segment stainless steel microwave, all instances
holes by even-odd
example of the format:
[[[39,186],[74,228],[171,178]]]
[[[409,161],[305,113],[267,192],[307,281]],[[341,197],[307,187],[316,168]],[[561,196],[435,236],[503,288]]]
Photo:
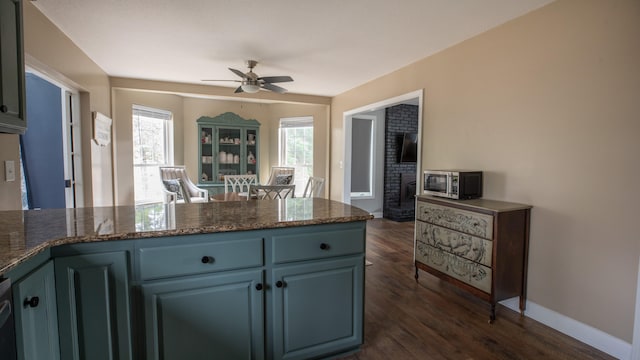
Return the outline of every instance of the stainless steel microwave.
[[[454,199],[470,199],[482,197],[483,185],[483,176],[482,171],[452,170],[424,170],[423,194],[444,197]]]

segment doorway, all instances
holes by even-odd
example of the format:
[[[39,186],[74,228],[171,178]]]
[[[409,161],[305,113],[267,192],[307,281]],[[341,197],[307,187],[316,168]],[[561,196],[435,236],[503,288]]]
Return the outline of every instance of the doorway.
[[[26,75],[27,114],[28,128],[24,135],[20,135],[21,161],[22,170],[24,208],[32,209],[81,207],[84,205],[82,184],[80,150],[80,130],[78,93],[30,69]]]
[[[345,141],[344,154],[343,202],[355,205],[371,213],[376,217],[382,217],[383,214],[382,205],[386,191],[384,187],[384,162],[378,159],[372,161],[374,169],[370,172],[374,174],[373,183],[380,185],[372,187],[373,193],[366,199],[360,199],[352,196],[351,186],[352,182],[352,176],[358,176],[358,173],[354,172],[353,167],[353,154],[352,150],[353,142],[353,119],[369,116],[378,113],[384,113],[385,109],[396,105],[405,104],[417,105],[418,126],[417,137],[418,146],[415,172],[417,180],[421,161],[421,145],[422,122],[423,90],[419,90],[402,95],[354,109],[343,113]],[[384,120],[384,116],[374,116],[378,127]],[[384,150],[381,145],[376,147],[372,154]],[[420,187],[415,186],[416,190]],[[357,134],[359,137],[363,134]],[[384,123],[382,127],[384,130]]]

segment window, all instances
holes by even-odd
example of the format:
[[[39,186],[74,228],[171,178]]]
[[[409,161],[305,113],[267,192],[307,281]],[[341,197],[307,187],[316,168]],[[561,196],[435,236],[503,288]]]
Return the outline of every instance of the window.
[[[373,195],[374,145],[375,133],[374,118],[362,116],[361,117],[352,119],[352,138],[351,161],[351,198],[371,198]]]
[[[302,196],[308,178],[313,175],[313,117],[309,117],[284,118],[280,119],[279,144],[279,166],[289,166],[295,168],[295,183],[296,187],[295,196]]]
[[[173,128],[172,113],[168,111],[133,105],[133,156],[134,178],[134,196],[136,204],[163,201],[162,190],[158,167],[173,164]]]

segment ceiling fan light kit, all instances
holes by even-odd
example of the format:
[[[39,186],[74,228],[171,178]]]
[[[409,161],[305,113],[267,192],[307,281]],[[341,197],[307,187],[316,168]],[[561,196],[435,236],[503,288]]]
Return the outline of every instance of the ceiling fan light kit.
[[[286,82],[290,82],[294,80],[289,76],[276,76],[260,77],[253,72],[253,68],[259,63],[254,60],[248,60],[247,63],[249,70],[246,74],[233,68],[229,68],[230,71],[242,78],[242,80],[201,80],[204,81],[226,81],[241,82],[241,85],[233,93],[240,93],[244,92],[249,93],[256,93],[261,89],[283,94],[288,90],[272,83]]]
[[[242,92],[251,93],[256,93],[260,90],[260,86],[259,85],[249,84],[244,84],[240,86],[242,87],[240,88],[244,91]]]

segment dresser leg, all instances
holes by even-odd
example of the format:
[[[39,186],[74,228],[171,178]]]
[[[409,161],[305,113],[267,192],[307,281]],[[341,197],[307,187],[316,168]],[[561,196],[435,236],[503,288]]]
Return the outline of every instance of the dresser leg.
[[[495,312],[496,305],[493,302],[490,306],[490,317],[488,323],[491,324],[494,322],[496,317]]]
[[[419,267],[415,266],[415,276],[414,276],[417,283],[418,281],[419,276],[418,272],[418,268]]]

